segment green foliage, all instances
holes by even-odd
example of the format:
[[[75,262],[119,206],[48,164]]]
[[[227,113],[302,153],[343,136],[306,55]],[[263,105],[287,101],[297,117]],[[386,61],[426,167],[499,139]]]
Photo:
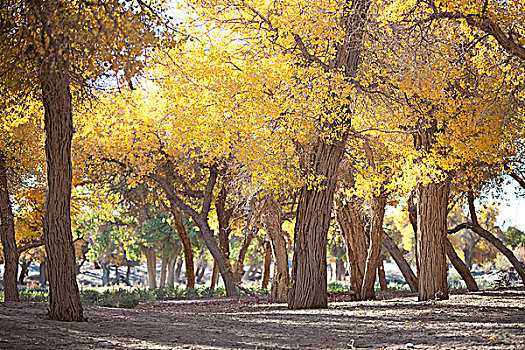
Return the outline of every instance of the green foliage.
[[[350,290],[348,285],[345,285],[339,282],[331,282],[329,283],[328,284],[328,291],[331,292],[342,292]]]
[[[513,247],[511,248],[516,248],[518,245],[523,244],[525,245],[525,232],[522,231],[513,226],[510,226],[504,233],[505,237],[509,240],[509,244]]]
[[[498,278],[494,281],[492,287],[499,288],[503,288],[512,286],[512,282],[508,274],[502,271],[498,274]]]

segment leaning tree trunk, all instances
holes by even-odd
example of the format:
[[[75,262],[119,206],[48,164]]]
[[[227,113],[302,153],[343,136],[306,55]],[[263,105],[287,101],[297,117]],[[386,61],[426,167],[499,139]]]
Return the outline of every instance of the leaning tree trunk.
[[[42,95],[45,112],[45,146],[47,170],[47,189],[45,198],[43,226],[46,253],[48,258],[47,265],[50,289],[49,298],[50,302],[49,315],[51,319],[62,321],[84,321],[83,312],[75,271],[75,256],[71,228],[70,208],[72,175],[71,152],[71,143],[73,131],[71,95],[69,87],[68,66],[60,59],[51,59],[41,60],[39,78],[42,91]]]
[[[302,188],[298,204],[294,240],[294,251],[292,271],[292,281],[288,301],[289,309],[322,308],[327,307],[327,268],[326,257],[327,237],[331,216],[338,169],[344,154],[347,135],[345,134],[341,140],[333,140],[329,143],[323,140],[319,141],[313,156],[313,169],[315,175],[323,178],[318,186],[312,187],[307,185]]]
[[[18,257],[15,236],[14,217],[9,195],[7,177],[7,173],[4,154],[0,154],[0,236],[4,258],[4,272],[3,276],[4,298],[5,301],[20,301],[17,285]]]
[[[368,245],[368,250],[360,295],[363,300],[375,299],[375,295],[374,286],[376,278],[376,272],[380,257],[383,239],[383,224],[386,202],[386,196],[380,196],[378,197],[373,197],[370,202],[370,208],[369,212],[370,218],[370,223]]]
[[[508,258],[509,261],[513,266],[518,274],[519,274],[523,284],[525,285],[525,270],[523,266],[516,257],[512,251],[508,248],[496,237],[488,231],[481,227],[478,220],[475,207],[474,200],[474,196],[472,192],[468,192],[468,198],[469,210],[471,215],[472,223],[467,224],[470,229],[489,242],[504,255]]]
[[[476,282],[467,266],[459,257],[455,251],[450,241],[446,237],[444,240],[446,254],[453,265],[465,282],[468,290],[471,291],[478,291],[479,289]]]
[[[285,303],[286,302],[289,289],[290,278],[289,277],[288,256],[285,237],[283,236],[282,225],[282,211],[280,203],[275,200],[271,194],[270,194],[266,201],[264,210],[266,211],[261,218],[265,229],[270,238],[272,244],[275,261],[274,276],[273,274],[271,293],[271,300],[275,302]]]
[[[418,246],[417,245],[418,283],[418,299],[421,301],[435,299],[448,299],[447,272],[447,267],[444,242],[447,232],[448,201],[450,189],[450,179],[443,182],[437,183],[430,183],[426,185],[418,185],[417,190],[417,230],[416,234]]]
[[[259,228],[256,226],[251,229],[249,229],[244,240],[240,249],[239,254],[237,260],[235,264],[235,278],[237,283],[240,283],[244,274],[244,263],[246,254],[253,239],[258,231]]]
[[[177,233],[182,244],[184,255],[185,266],[186,276],[186,289],[195,289],[195,274],[194,261],[191,240],[189,236],[186,231],[182,218],[182,214],[177,209],[172,209],[171,211],[174,221],[175,229]]]
[[[408,263],[404,258],[403,255],[391,237],[384,233],[383,243],[398,266],[412,292],[418,292],[418,281],[416,276]]]

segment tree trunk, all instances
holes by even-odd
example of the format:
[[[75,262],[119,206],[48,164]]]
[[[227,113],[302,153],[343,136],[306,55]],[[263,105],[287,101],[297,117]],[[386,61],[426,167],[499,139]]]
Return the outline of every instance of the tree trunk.
[[[210,283],[210,290],[215,290],[216,286],[218,282],[218,267],[216,262],[214,262],[212,272]]]
[[[177,261],[177,258],[182,248],[178,246],[175,250],[175,251],[171,257],[169,258],[167,268],[168,271],[167,276],[167,287],[170,288],[174,288],[175,284],[175,265]],[[179,271],[179,276],[180,274],[180,269]]]
[[[379,263],[377,268],[378,272],[378,277],[381,291],[385,292],[388,288],[385,271],[384,268],[384,258],[382,255],[379,260]]]
[[[174,281],[176,281],[178,284],[180,280],[180,276],[183,262],[182,259],[182,258],[181,258],[177,259],[177,260],[175,272]]]
[[[430,183],[426,185],[418,185],[417,190],[417,230],[416,235],[418,244],[417,249],[418,279],[419,283],[418,288],[418,299],[421,301],[435,299],[448,299],[447,274],[447,267],[444,242],[447,232],[448,199],[450,190],[450,181],[448,179],[440,183]]]
[[[285,303],[287,300],[287,296],[289,289],[290,280],[289,275],[288,256],[285,237],[284,237],[282,229],[282,211],[280,203],[275,200],[271,193],[265,203],[265,214],[261,217],[265,230],[270,238],[273,250],[275,260],[274,273],[272,281],[271,296],[271,300],[275,302]]]
[[[174,221],[174,225],[177,233],[180,239],[184,253],[185,266],[186,276],[186,289],[195,289],[195,279],[194,260],[192,248],[191,240],[185,229],[182,218],[182,214],[177,209],[172,209],[171,211]]]
[[[327,239],[339,166],[344,154],[347,137],[346,133],[341,140],[333,140],[329,143],[319,139],[312,161],[315,176],[323,177],[321,183],[317,186],[306,185],[302,188],[298,204],[294,238],[294,251],[292,271],[292,281],[288,301],[289,309],[322,308],[327,307],[327,268],[326,253]]]
[[[69,85],[68,66],[62,59],[52,57],[41,61],[39,77],[45,113],[45,146],[47,170],[47,189],[45,198],[43,226],[50,291],[49,297],[50,302],[49,315],[52,320],[67,321],[84,321],[83,312],[75,271],[75,256],[71,228],[70,208],[72,175],[71,152],[71,143],[73,131],[71,96]],[[50,56],[60,56],[58,52]]]
[[[393,240],[385,233],[383,243],[398,266],[412,292],[418,292],[418,283],[417,278],[410,266],[404,258],[403,255]]]
[[[467,266],[463,262],[459,257],[455,251],[450,241],[445,237],[444,241],[446,254],[453,265],[465,282],[468,290],[471,291],[478,291],[479,289],[476,282]]]
[[[261,288],[265,290],[268,286],[270,277],[270,271],[272,255],[271,243],[267,240],[265,240],[264,243],[264,255],[263,274],[261,284]]]
[[[159,284],[159,288],[165,288],[166,284],[167,270],[169,258],[165,252],[163,252],[163,254],[161,262],[160,279]]]
[[[44,287],[47,281],[46,266],[46,261],[44,260],[40,263],[39,270],[39,281],[41,285],[41,287]]]
[[[17,250],[15,236],[14,217],[9,195],[7,177],[7,171],[5,163],[5,158],[4,154],[0,153],[0,236],[4,260],[3,289],[4,287],[4,301],[20,301],[17,285],[18,261],[19,256]]]
[[[242,244],[235,266],[235,274],[236,282],[240,283],[244,274],[244,263],[246,254],[253,239],[258,231],[259,227],[255,227],[250,229],[247,234]]]
[[[349,202],[343,205],[338,199],[337,206],[336,217],[346,248],[347,258],[350,268],[350,275],[352,288],[355,292],[358,299],[361,299],[361,291],[363,284],[364,275],[366,267],[367,251],[367,245],[365,231],[364,215],[362,211],[363,203],[361,199],[353,198],[354,202]]]
[[[386,202],[386,196],[381,196],[377,197],[373,197],[370,202],[370,222],[368,245],[368,250],[366,259],[365,270],[363,278],[363,282],[360,295],[363,300],[375,299],[375,295],[374,286],[375,284],[377,267],[379,263],[383,239],[383,224]]]
[[[23,284],[24,284],[25,278],[28,274],[28,267],[30,266],[31,262],[31,260],[27,260],[23,259],[21,265],[21,269],[19,277],[18,283]]]
[[[143,252],[146,257],[147,267],[148,287],[149,289],[153,289],[157,288],[156,279],[156,252],[154,247],[142,247]]]
[[[335,273],[336,281],[344,281],[345,279],[345,272],[344,260],[341,258],[337,258],[335,262]]]

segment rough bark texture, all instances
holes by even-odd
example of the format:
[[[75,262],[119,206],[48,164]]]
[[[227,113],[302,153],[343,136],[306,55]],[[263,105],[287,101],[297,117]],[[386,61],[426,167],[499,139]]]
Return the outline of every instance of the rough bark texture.
[[[7,177],[7,172],[4,155],[0,153],[0,236],[2,247],[4,262],[4,272],[3,277],[4,301],[19,301],[19,295],[17,285],[18,261],[18,256],[15,237],[14,217],[9,195]]]
[[[404,259],[403,255],[391,237],[384,233],[383,243],[398,266],[412,292],[418,292],[418,283],[417,278],[407,261]]]
[[[321,183],[313,188],[306,186],[301,189],[297,211],[294,240],[294,253],[292,271],[292,281],[287,305],[291,309],[314,308],[322,308],[327,307],[327,282],[326,253],[327,235],[331,216],[338,169],[344,154],[347,137],[347,133],[338,131],[343,130],[350,124],[351,109],[348,105],[330,124],[324,126],[325,131],[340,133],[339,138],[328,141],[319,139],[312,153],[308,167],[314,174],[322,179]],[[318,65],[326,71],[334,69],[341,71],[348,77],[355,77],[359,67],[368,10],[371,4],[370,0],[345,1],[344,15],[341,19],[341,25],[345,33],[345,40],[336,46],[336,52],[335,59],[327,64],[308,51],[308,47],[304,44],[300,36],[294,35],[295,41],[305,60]]]
[[[459,257],[455,251],[450,241],[446,237],[444,240],[446,254],[453,265],[465,282],[468,290],[471,291],[478,291],[479,289],[476,282],[471,273],[469,269],[463,261]]]
[[[297,212],[294,240],[294,251],[292,271],[292,283],[288,299],[288,305],[289,309],[322,308],[327,307],[327,270],[326,256],[327,236],[330,223],[332,207],[337,179],[338,168],[343,156],[346,142],[346,135],[342,140],[335,140],[330,144],[320,140],[315,152],[313,164],[316,175],[325,177],[320,185],[314,188],[304,187],[301,191]]]
[[[185,229],[182,218],[182,215],[179,210],[173,209],[171,211],[174,222],[175,229],[180,240],[181,241],[184,254],[185,265],[186,275],[186,288],[191,289],[195,288],[195,275],[194,260],[192,248],[191,240]]]
[[[378,197],[373,197],[370,201],[370,208],[369,212],[370,220],[370,224],[368,240],[368,248],[365,267],[360,295],[362,299],[366,300],[375,299],[375,295],[374,286],[376,278],[376,270],[379,263],[383,238],[383,224],[386,202],[386,196],[380,196]]]
[[[447,267],[444,242],[447,232],[448,199],[450,190],[450,180],[439,183],[430,183],[426,185],[418,185],[417,192],[417,231],[416,235],[418,244],[417,248],[418,264],[418,298],[420,301],[436,299],[448,299],[447,272]]]
[[[166,285],[167,270],[169,258],[166,254],[167,253],[163,252],[161,263],[160,275],[159,288],[164,288]]]
[[[227,262],[228,266],[231,266],[230,259],[230,246],[229,242],[230,228],[230,222],[233,212],[231,209],[227,209],[226,205],[227,195],[227,191],[225,186],[223,185],[219,194],[215,205],[218,221],[219,230],[218,234],[219,238],[219,247],[223,254]],[[224,281],[224,275],[223,278]]]
[[[214,262],[212,270],[212,273],[210,281],[210,290],[215,290],[216,286],[218,282],[218,267],[216,262]]]
[[[286,244],[286,240],[283,234],[282,227],[282,211],[280,203],[275,200],[272,195],[269,195],[264,206],[264,213],[261,218],[265,230],[270,238],[273,250],[275,260],[274,273],[272,281],[271,296],[271,300],[275,302],[279,302],[283,303],[287,301],[287,296],[289,289],[290,280],[288,262],[288,256]]]
[[[261,284],[261,288],[265,290],[268,286],[270,277],[270,268],[271,264],[272,254],[271,244],[269,240],[265,240],[264,245],[264,257],[263,270],[263,274]]]
[[[84,321],[83,312],[75,271],[75,258],[71,228],[70,209],[72,175],[71,152],[71,143],[73,130],[71,96],[69,87],[68,68],[56,60],[49,59],[41,61],[41,70],[39,76],[45,112],[45,146],[47,170],[47,189],[45,198],[43,226],[45,246],[48,259],[47,265],[50,289],[49,298],[50,302],[49,315],[51,319],[62,321]]]

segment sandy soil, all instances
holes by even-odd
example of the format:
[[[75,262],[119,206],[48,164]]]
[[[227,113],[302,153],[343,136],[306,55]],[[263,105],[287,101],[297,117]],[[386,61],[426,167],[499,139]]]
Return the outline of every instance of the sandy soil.
[[[236,298],[184,299],[141,304],[134,309],[117,309],[85,306],[85,313],[89,320],[83,323],[64,323],[49,320],[46,315],[46,303],[0,303],[0,349],[363,349],[525,349],[525,290],[514,289],[454,295],[447,301],[419,303],[414,297],[406,294],[379,294],[383,300],[366,302],[333,301],[327,310],[288,310],[284,304],[268,304],[249,297]]]

